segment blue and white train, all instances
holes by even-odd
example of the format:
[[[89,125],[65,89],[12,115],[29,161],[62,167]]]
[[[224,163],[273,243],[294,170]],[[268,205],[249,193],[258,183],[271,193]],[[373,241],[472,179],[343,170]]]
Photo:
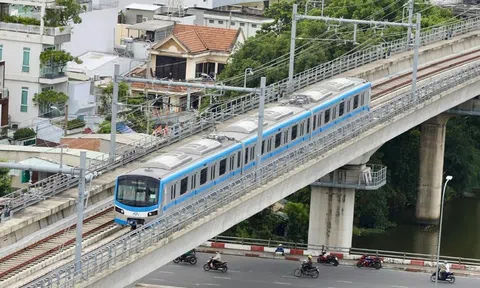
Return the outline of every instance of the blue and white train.
[[[139,168],[119,176],[116,181],[114,202],[115,208],[115,222],[122,225],[142,225],[154,219],[178,204],[194,196],[211,189],[223,182],[230,180],[255,167],[255,155],[258,119],[256,115],[242,115],[240,119],[230,125],[224,125],[211,137],[195,136],[160,150],[163,154],[146,162]],[[266,105],[264,120],[263,140],[261,150],[262,162],[290,149],[329,129],[351,117],[355,117],[370,110],[370,100],[371,84],[359,78],[338,78],[313,86],[305,91],[296,93],[288,100]]]

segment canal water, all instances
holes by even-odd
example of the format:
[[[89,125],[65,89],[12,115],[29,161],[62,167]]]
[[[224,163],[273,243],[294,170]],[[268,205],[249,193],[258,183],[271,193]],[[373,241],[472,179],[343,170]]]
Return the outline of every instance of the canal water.
[[[480,259],[480,198],[465,198],[453,200],[445,205],[444,213],[441,248],[441,255]],[[389,229],[384,233],[380,234],[364,236],[355,236],[353,239],[353,247],[362,248],[430,254],[436,254],[438,235],[438,227],[428,227],[426,228],[413,222],[414,211],[406,211],[396,227]]]

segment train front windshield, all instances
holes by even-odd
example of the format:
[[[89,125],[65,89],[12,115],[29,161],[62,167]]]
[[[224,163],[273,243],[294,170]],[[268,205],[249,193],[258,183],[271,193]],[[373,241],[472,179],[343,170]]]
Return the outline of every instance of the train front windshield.
[[[125,205],[136,207],[144,207],[153,206],[158,204],[158,195],[160,180],[144,176],[127,175],[119,178],[118,180],[117,195],[116,200],[121,203]]]

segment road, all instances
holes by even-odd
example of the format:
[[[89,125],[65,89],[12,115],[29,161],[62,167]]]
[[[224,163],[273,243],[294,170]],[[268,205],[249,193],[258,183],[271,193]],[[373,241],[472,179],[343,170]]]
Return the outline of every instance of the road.
[[[228,261],[229,270],[226,274],[216,271],[204,272],[202,267],[212,254],[197,253],[199,262],[194,266],[185,263],[177,264],[171,263],[141,279],[138,283],[187,288],[210,287],[245,288],[274,288],[293,287],[318,288],[322,287],[329,288],[413,288],[434,287],[434,283],[430,282],[429,278],[430,274],[396,271],[383,269],[379,270],[346,266],[341,266],[336,267],[320,265],[320,276],[317,280],[303,276],[299,278],[293,277],[293,272],[300,264],[300,262],[222,255],[222,261]],[[463,288],[480,287],[480,279],[475,278],[457,277],[455,288]],[[447,283],[439,283],[439,287],[449,287]]]

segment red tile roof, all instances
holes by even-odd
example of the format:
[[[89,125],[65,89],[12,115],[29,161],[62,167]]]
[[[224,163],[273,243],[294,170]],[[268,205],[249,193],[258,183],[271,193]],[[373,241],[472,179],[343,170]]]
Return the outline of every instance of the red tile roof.
[[[173,35],[192,53],[196,53],[210,51],[231,52],[238,37],[240,30],[229,29],[190,25],[176,24],[173,31]]]

